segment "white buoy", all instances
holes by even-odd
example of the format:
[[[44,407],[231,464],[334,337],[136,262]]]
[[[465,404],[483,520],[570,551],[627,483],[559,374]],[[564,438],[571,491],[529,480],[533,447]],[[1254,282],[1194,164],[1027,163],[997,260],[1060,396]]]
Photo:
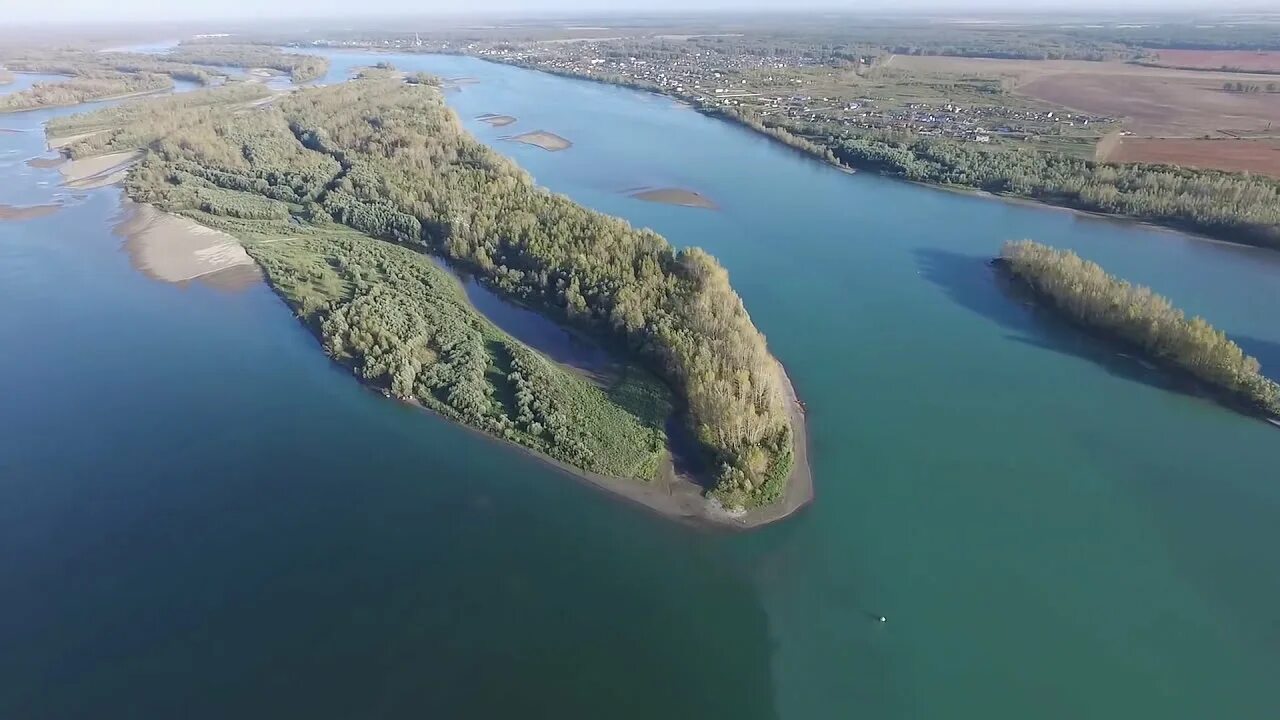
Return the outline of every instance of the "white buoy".
[[[879,618],[881,623],[883,623],[887,621],[887,618],[883,616],[882,616]]]

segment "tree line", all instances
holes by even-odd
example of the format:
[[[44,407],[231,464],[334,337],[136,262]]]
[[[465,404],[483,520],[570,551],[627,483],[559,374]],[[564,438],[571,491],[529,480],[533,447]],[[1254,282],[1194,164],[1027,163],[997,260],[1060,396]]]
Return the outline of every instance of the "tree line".
[[[183,43],[165,56],[169,60],[193,64],[245,68],[265,68],[287,73],[296,84],[321,78],[327,71],[329,66],[328,60],[319,56],[281,52],[277,49],[258,45],[249,45],[193,43]]]
[[[1131,344],[1159,363],[1184,371],[1255,410],[1268,415],[1280,415],[1280,385],[1263,375],[1258,360],[1249,356],[1223,333],[1199,317],[1189,319],[1167,299],[1146,287],[1131,284],[1108,274],[1098,264],[1084,260],[1071,251],[1057,249],[1030,241],[1005,243],[1000,255],[1003,264],[1053,307],[1075,322]]]

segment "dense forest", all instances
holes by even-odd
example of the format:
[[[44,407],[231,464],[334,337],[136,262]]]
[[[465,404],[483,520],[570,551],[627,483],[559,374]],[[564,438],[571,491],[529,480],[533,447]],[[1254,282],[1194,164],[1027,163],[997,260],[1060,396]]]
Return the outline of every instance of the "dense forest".
[[[272,223],[289,228],[345,226],[375,237],[444,256],[478,275],[496,290],[591,332],[644,361],[678,391],[679,403],[716,469],[718,498],[729,507],[764,504],[780,496],[793,461],[791,429],[779,369],[719,264],[700,249],[674,250],[662,237],[584,208],[538,188],[527,174],[465,133],[434,87],[388,79],[362,79],[336,86],[305,90],[248,112],[204,102],[190,107],[168,106],[151,114],[127,110],[128,144],[150,137],[149,152],[126,181],[131,196],[176,212],[214,214],[227,223]],[[416,365],[401,363],[385,372],[426,382]],[[376,323],[401,324],[387,316],[393,305],[378,305]],[[108,120],[89,116],[75,120],[80,128]],[[320,328],[332,350],[335,325]],[[359,367],[369,367],[370,356],[361,349]],[[298,300],[304,314],[322,311]],[[375,343],[363,335],[357,350]],[[398,389],[418,386],[402,378]],[[109,143],[102,150],[122,149]]]
[[[1145,287],[1132,285],[1108,274],[1096,263],[1086,261],[1071,251],[1059,250],[1030,241],[1006,243],[1000,257],[1006,267],[1053,307],[1075,322],[1136,346],[1145,354],[1160,363],[1183,371],[1228,394],[1232,399],[1268,415],[1280,415],[1280,386],[1262,374],[1257,360],[1244,354],[1241,348],[1202,318],[1189,319],[1168,300]]]
[[[76,104],[137,93],[164,90],[172,87],[172,81],[168,76],[143,73],[135,75],[103,72],[90,76],[80,76],[58,83],[38,83],[23,91],[0,97],[0,112],[10,112]]]

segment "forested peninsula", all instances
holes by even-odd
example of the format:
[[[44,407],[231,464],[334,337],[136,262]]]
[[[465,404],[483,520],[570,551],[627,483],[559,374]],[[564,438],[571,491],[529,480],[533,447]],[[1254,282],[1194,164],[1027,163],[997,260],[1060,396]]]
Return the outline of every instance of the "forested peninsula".
[[[38,83],[27,89],[0,98],[0,112],[11,112],[50,107],[72,105],[97,100],[139,93],[160,91],[171,88],[173,83],[169,76],[147,73],[129,74],[108,72],[81,75],[63,82],[49,83]]]
[[[1142,286],[1132,285],[1105,272],[1098,264],[1087,261],[1070,251],[1060,250],[1030,241],[1005,243],[998,263],[1023,282],[1048,305],[1073,322],[1134,347],[1158,364],[1188,374],[1221,393],[1229,404],[1267,417],[1280,416],[1280,385],[1263,375],[1258,361],[1199,316],[1189,319],[1167,299]]]
[[[697,440],[714,497],[727,509],[762,507],[781,498],[794,463],[792,407],[784,375],[716,260],[696,247],[677,251],[661,236],[598,213],[539,188],[514,164],[467,135],[433,84],[370,75],[336,86],[301,90],[265,106],[251,107],[213,94],[236,92],[233,85],[63,120],[58,132],[117,126],[67,150],[71,154],[146,151],[125,182],[131,197],[236,235],[263,267],[273,287],[321,339],[328,353],[370,383],[496,436],[521,444],[591,473],[650,480],[666,452],[665,418],[673,407]],[[621,376],[599,386],[527,349],[469,309],[449,274],[431,264],[428,252],[472,273],[500,294],[593,335],[634,362]]]

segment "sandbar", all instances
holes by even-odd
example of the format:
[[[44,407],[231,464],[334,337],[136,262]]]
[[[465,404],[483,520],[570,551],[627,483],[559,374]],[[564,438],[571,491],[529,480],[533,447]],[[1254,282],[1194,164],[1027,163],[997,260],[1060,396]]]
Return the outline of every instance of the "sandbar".
[[[630,192],[628,197],[656,203],[675,205],[685,207],[709,209],[718,209],[717,205],[707,197],[695,191],[677,188],[652,188]]]
[[[38,157],[31,158],[26,161],[27,165],[34,168],[45,169],[58,167],[67,161],[67,158],[60,155],[52,158]]]
[[[537,130],[518,135],[502,138],[508,140],[538,147],[551,152],[561,151],[572,147],[572,142],[560,136],[546,131]]]
[[[31,206],[15,206],[0,204],[0,221],[21,221],[48,216],[60,210],[62,206],[58,204],[51,204]]]
[[[138,151],[128,151],[68,161],[58,167],[65,186],[77,189],[92,189],[114,184],[123,180],[129,168],[142,154]]]
[[[503,127],[515,123],[518,119],[510,115],[491,114],[486,113],[477,117],[477,119],[494,127]]]
[[[201,225],[190,219],[160,211],[149,205],[125,202],[125,218],[115,228],[115,232],[125,238],[125,247],[135,267],[153,279],[174,283],[180,283],[238,269],[241,273],[251,271],[255,282],[257,277],[256,265],[236,238],[226,233]]]

